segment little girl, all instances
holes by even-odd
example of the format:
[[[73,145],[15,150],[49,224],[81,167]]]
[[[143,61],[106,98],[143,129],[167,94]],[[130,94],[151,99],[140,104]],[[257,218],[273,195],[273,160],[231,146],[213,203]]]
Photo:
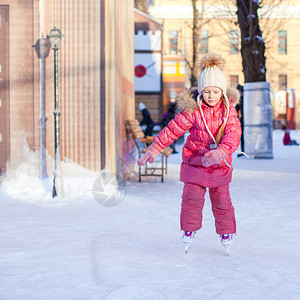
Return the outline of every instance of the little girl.
[[[240,96],[237,90],[232,90],[226,94],[226,78],[222,71],[225,61],[221,56],[213,53],[204,56],[200,62],[200,74],[198,80],[198,91],[192,92],[184,92],[178,100],[178,105],[182,110],[155,138],[149,149],[137,162],[140,167],[148,162],[152,163],[160,152],[188,130],[190,133],[183,148],[182,155],[183,161],[181,165],[180,180],[184,182],[180,219],[183,232],[183,242],[185,246],[185,253],[187,253],[196,233],[202,226],[202,213],[206,191],[208,187],[213,213],[215,220],[216,231],[221,237],[221,243],[229,253],[229,248],[236,230],[236,224],[234,211],[229,192],[229,186],[232,176],[232,153],[238,148],[241,134],[241,127],[232,101],[238,101]]]

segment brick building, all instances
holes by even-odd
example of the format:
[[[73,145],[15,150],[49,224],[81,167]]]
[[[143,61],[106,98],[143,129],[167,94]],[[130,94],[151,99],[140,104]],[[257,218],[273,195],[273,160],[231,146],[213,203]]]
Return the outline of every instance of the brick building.
[[[127,0],[52,0],[0,0],[0,18],[1,22],[0,33],[1,48],[0,63],[1,67],[0,110],[0,169],[3,174],[8,165],[15,166],[27,159],[27,148],[34,152],[39,151],[39,125],[41,92],[40,91],[40,62],[32,46],[42,35],[46,36],[54,25],[63,32],[62,45],[58,53],[58,78],[60,109],[60,139],[62,160],[70,160],[87,169],[99,171],[106,168],[126,178],[133,162],[128,159],[131,147],[126,140],[126,133],[123,120],[135,118],[134,93],[134,58],[133,39],[134,35],[133,16],[133,0]],[[54,155],[54,125],[53,111],[54,107],[53,52],[52,49],[46,61],[45,98],[46,110],[46,148],[50,158]],[[52,173],[53,165],[47,162],[48,174]]]

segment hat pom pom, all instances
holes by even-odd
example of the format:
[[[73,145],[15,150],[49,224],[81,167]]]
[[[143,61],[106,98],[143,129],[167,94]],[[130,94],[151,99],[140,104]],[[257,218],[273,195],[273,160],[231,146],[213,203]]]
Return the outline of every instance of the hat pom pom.
[[[200,61],[200,72],[202,72],[205,68],[217,66],[220,70],[222,70],[225,64],[225,60],[222,56],[215,53],[210,53],[205,55],[204,55]]]

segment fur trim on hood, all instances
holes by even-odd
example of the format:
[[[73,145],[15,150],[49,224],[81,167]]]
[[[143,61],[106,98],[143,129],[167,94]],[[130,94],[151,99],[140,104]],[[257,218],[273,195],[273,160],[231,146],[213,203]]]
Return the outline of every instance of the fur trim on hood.
[[[235,88],[229,87],[231,88],[227,88],[227,92],[226,93],[227,97],[231,99],[231,103],[235,106],[240,102],[240,92]]]
[[[193,88],[182,91],[177,97],[177,104],[180,109],[185,110],[189,112],[192,112],[198,109],[197,98],[198,92],[197,87],[193,87]],[[240,99],[240,94],[238,90],[234,88],[227,88],[227,92],[226,93],[227,97],[231,99],[231,103],[235,106],[239,103]]]
[[[198,93],[197,88],[193,88],[182,91],[177,97],[177,104],[179,108],[183,110],[187,110],[188,112],[192,112],[198,109],[197,101],[194,97],[195,93]]]

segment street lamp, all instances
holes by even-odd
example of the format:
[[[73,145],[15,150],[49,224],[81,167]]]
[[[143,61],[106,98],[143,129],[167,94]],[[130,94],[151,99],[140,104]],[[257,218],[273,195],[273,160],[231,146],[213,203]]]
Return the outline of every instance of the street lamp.
[[[59,129],[59,119],[60,115],[59,104],[58,81],[58,51],[61,46],[61,40],[62,36],[61,31],[55,27],[49,31],[51,32],[46,36],[49,38],[52,50],[54,51],[54,113],[53,111],[54,117],[54,130],[55,158],[55,162],[53,184],[52,197],[59,196],[63,197],[64,193],[62,175],[61,168],[60,164],[61,164],[60,140]]]
[[[40,178],[44,178],[47,177],[46,156],[46,128],[45,105],[45,66],[46,58],[48,57],[50,49],[50,43],[48,38],[44,38],[42,33],[42,37],[36,41],[35,45],[31,46],[35,48],[38,58],[41,59],[40,85],[40,93],[41,97],[40,106]]]

